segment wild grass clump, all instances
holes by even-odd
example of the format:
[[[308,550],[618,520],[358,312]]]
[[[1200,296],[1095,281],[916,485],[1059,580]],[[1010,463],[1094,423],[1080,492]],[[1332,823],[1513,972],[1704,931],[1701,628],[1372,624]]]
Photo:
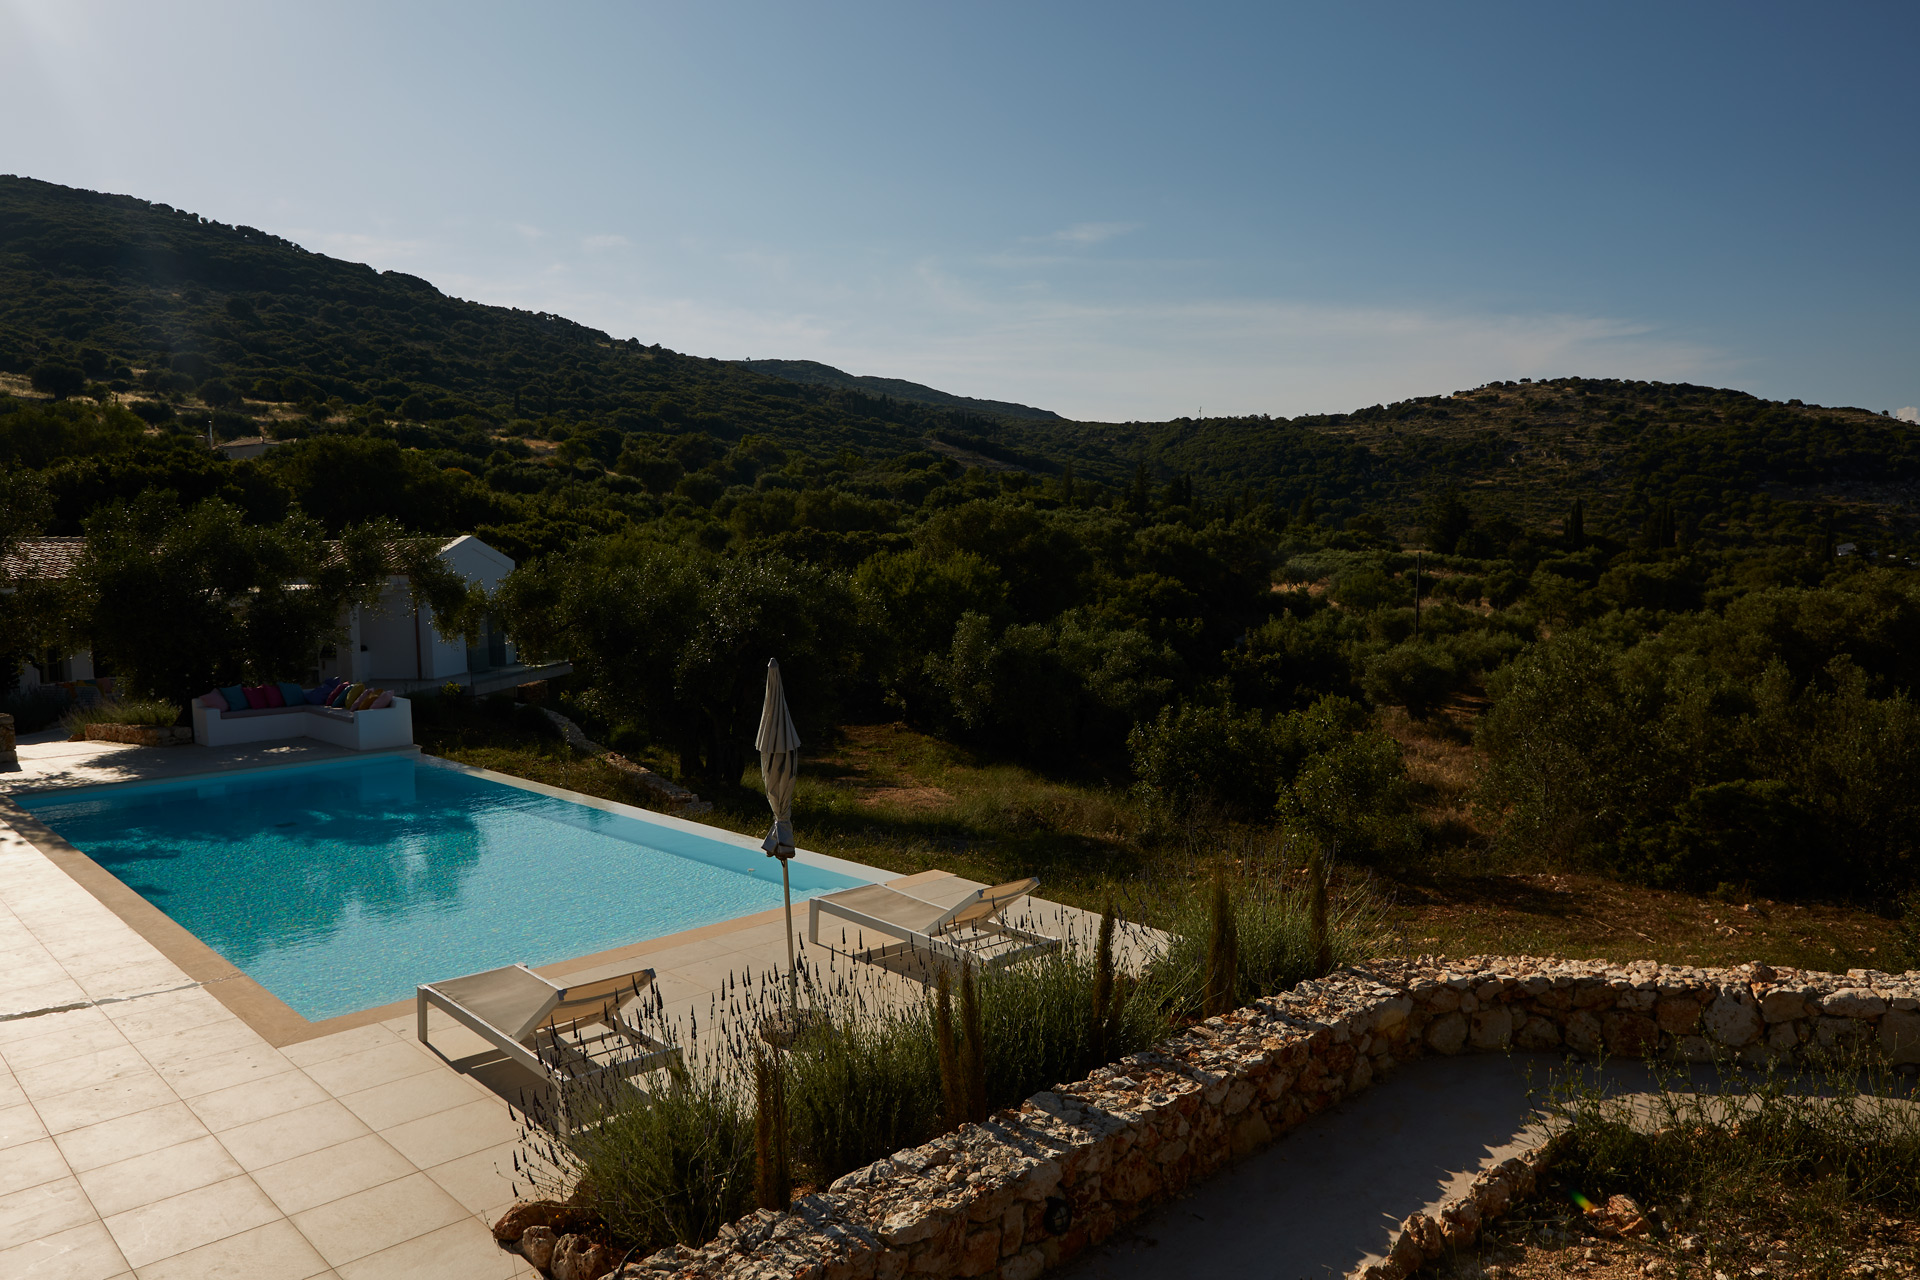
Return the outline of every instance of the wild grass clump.
[[[1875,1055],[1836,1056],[1816,1070],[1800,1072],[1778,1067],[1756,1074],[1725,1068],[1704,1081],[1671,1071],[1658,1075],[1651,1095],[1608,1097],[1594,1077],[1573,1075],[1556,1087],[1548,1103],[1548,1124],[1563,1145],[1553,1171],[1562,1195],[1576,1205],[1605,1204],[1612,1195],[1629,1195],[1655,1222],[1657,1239],[1684,1240],[1706,1271],[1739,1275],[1757,1267],[1805,1277],[1838,1277],[1853,1272],[1865,1246],[1890,1244],[1888,1224],[1920,1215],[1920,1112],[1912,1084]]]
[[[1176,1018],[1211,1016],[1375,955],[1383,935],[1383,907],[1364,882],[1336,895],[1328,886],[1332,873],[1316,847],[1301,864],[1288,859],[1288,845],[1276,857],[1171,893],[1174,901],[1164,920],[1171,941],[1150,967],[1146,981],[1151,996]]]
[[[72,707],[61,718],[61,723],[76,737],[82,736],[88,725],[120,725],[162,727],[172,727],[180,720],[181,708],[172,703],[155,699],[135,699],[113,700],[104,699],[89,705]]]
[[[903,1011],[857,1010],[849,999],[796,1042],[789,1064],[789,1111],[796,1162],[814,1182],[824,1183],[903,1148],[916,1145],[939,1131],[941,1089],[936,1047],[918,1007]]]

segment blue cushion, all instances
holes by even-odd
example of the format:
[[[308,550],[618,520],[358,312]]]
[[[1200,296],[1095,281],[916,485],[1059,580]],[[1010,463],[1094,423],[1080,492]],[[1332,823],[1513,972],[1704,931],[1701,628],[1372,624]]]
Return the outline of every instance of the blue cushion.
[[[336,677],[324,681],[314,689],[306,694],[306,700],[310,705],[325,706],[341,681]]]
[[[286,706],[299,706],[306,703],[306,694],[298,685],[290,682],[277,682],[277,686],[281,693]]]
[[[241,685],[222,687],[219,691],[226,700],[230,711],[241,711],[248,710],[250,706],[242,686]]]

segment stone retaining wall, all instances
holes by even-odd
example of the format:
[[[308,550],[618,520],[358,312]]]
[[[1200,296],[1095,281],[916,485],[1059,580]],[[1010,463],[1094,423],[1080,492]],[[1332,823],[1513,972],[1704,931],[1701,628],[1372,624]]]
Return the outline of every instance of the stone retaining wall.
[[[1272,1142],[1308,1118],[1418,1056],[1513,1048],[1639,1057],[1652,1051],[1691,1061],[1726,1055],[1754,1064],[1820,1047],[1878,1045],[1896,1064],[1920,1064],[1920,975],[1851,971],[1844,976],[1747,965],[1722,970],[1485,956],[1456,962],[1380,962],[1339,973],[1201,1025],[1073,1084],[1035,1095],[1020,1107],[847,1175],[782,1214],[763,1210],[727,1227],[703,1249],[677,1247],[626,1264],[622,1274],[700,1280],[900,1280],[904,1277],[989,1277],[1030,1280],[1107,1238],[1120,1225]],[[1529,1191],[1551,1154],[1542,1148],[1480,1173],[1468,1194],[1406,1222],[1387,1261],[1366,1268],[1367,1280],[1399,1280],[1448,1246],[1469,1243],[1483,1219]]]

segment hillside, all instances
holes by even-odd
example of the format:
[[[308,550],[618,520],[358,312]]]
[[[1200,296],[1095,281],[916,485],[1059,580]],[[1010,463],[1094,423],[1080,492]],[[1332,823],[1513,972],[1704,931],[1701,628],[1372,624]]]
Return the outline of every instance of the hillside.
[[[1062,421],[1059,415],[1050,411],[1016,403],[952,395],[921,384],[899,379],[849,374],[832,366],[805,360],[744,360],[733,362],[756,372],[803,384],[839,387],[910,402],[957,409],[972,413],[1027,419]]]
[[[900,380],[853,376],[806,361],[721,362],[594,330],[564,318],[448,298],[423,279],[328,258],[258,229],[226,226],[165,205],[0,176],[0,372],[17,393],[37,367],[70,367],[153,422],[222,436],[371,433],[489,473],[501,448],[518,458],[573,441],[574,462],[610,468],[673,448],[691,457],[703,448],[674,442],[696,435],[721,454],[751,437],[785,454],[825,461],[929,454],[992,470],[1074,478],[1115,492],[1144,478],[1155,487],[1186,476],[1201,495],[1349,519],[1369,512],[1400,538],[1420,538],[1424,507],[1455,486],[1479,516],[1550,528],[1579,497],[1590,529],[1631,536],[1656,512],[1672,508],[1698,532],[1739,541],[1780,525],[1794,539],[1818,525],[1862,537],[1904,539],[1913,529],[1920,437],[1914,426],[1861,410],[1764,401],[1741,392],[1688,385],[1579,379],[1493,385],[1331,415],[1114,424],[1071,422],[1026,406],[958,397]]]

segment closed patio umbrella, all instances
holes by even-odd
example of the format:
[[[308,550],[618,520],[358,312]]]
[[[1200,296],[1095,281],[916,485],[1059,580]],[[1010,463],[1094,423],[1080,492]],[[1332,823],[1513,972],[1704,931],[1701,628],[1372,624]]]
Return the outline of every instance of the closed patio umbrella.
[[[797,1013],[797,970],[795,958],[788,863],[795,853],[791,823],[800,741],[787,705],[778,661],[770,658],[767,671],[765,698],[756,745],[759,750],[764,784],[774,819],[762,846],[769,856],[779,859],[781,865],[789,968],[790,1007]]]

